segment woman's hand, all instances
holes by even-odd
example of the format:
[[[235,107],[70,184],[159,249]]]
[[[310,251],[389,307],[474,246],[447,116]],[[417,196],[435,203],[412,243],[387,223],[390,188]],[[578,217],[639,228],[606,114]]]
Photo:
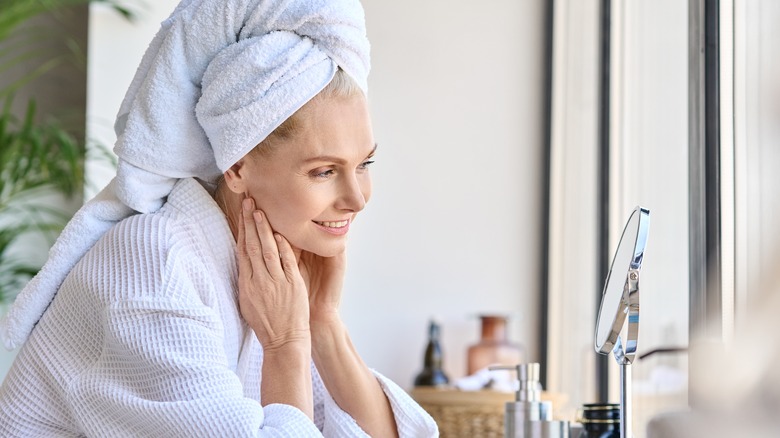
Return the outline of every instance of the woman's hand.
[[[309,417],[313,419],[313,400],[310,365],[311,359],[311,335],[309,327],[308,299],[305,284],[298,270],[294,253],[288,242],[280,235],[274,234],[264,214],[255,208],[255,204],[251,197],[243,200],[239,223],[238,241],[239,283],[239,306],[241,314],[255,333],[264,350],[262,374],[274,377],[261,379],[261,397],[263,406],[276,403],[286,404],[297,407]]]
[[[333,257],[322,257],[307,251],[302,251],[298,265],[300,271],[308,290],[310,321],[312,328],[321,323],[327,324],[339,321],[339,310],[346,267],[346,256],[345,251]]]
[[[285,238],[273,232],[264,214],[255,208],[255,203],[250,197],[244,200],[238,228],[239,306],[241,314],[255,333],[265,351],[281,348],[289,343],[310,345],[311,339],[309,324],[309,306],[306,285],[296,263],[296,258],[290,245]]]

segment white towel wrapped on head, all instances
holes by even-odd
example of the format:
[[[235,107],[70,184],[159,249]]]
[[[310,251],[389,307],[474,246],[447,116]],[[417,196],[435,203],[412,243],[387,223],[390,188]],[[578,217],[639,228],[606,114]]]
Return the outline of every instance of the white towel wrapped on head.
[[[184,0],[162,25],[146,52],[120,108],[115,127],[118,136],[114,150],[119,158],[117,176],[98,196],[79,210],[53,247],[44,268],[21,292],[0,326],[0,334],[9,350],[24,343],[71,269],[112,225],[136,212],[154,212],[161,207],[178,178],[193,177],[212,182],[326,86],[340,66],[366,92],[370,60],[362,7],[358,0]]]
[[[286,31],[278,31],[270,34],[241,41],[222,50],[211,63],[204,74],[202,96],[196,107],[196,115],[214,148],[217,166],[222,173],[247,153],[247,146],[257,144],[328,84],[335,74],[337,67],[324,52],[318,49],[311,40]],[[255,83],[257,87],[245,88],[247,82]]]

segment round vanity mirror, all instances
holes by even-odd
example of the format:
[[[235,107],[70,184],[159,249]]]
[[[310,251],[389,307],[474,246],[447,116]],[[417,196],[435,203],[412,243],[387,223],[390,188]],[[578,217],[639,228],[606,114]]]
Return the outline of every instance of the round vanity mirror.
[[[638,206],[629,217],[616,251],[604,286],[595,333],[595,350],[602,354],[607,354],[614,349],[619,363],[632,361],[636,350],[639,316],[639,276],[647,240],[649,224],[649,211]],[[621,339],[620,333],[623,328],[627,315],[629,321],[625,339]]]

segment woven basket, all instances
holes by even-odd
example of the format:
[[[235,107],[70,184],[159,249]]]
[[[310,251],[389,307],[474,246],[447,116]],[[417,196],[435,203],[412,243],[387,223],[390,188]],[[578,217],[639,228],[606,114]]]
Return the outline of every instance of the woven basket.
[[[504,420],[505,404],[514,400],[514,393],[509,393],[485,390],[481,391],[461,391],[454,389],[442,389],[423,387],[418,387],[411,390],[410,394],[436,421],[442,438],[502,438],[504,434]],[[554,405],[560,402],[560,395],[542,392],[542,400],[552,400]]]

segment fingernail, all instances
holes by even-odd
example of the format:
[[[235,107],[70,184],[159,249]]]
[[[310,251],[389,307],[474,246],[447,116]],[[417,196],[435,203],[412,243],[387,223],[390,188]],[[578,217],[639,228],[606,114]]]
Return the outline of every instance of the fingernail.
[[[262,213],[259,211],[255,211],[253,214],[255,221],[259,223],[262,222]]]
[[[281,242],[281,237],[280,235],[275,233],[275,235],[274,235],[277,242]]]
[[[249,198],[245,198],[242,203],[244,211],[251,211],[252,209],[252,203],[250,199]]]

